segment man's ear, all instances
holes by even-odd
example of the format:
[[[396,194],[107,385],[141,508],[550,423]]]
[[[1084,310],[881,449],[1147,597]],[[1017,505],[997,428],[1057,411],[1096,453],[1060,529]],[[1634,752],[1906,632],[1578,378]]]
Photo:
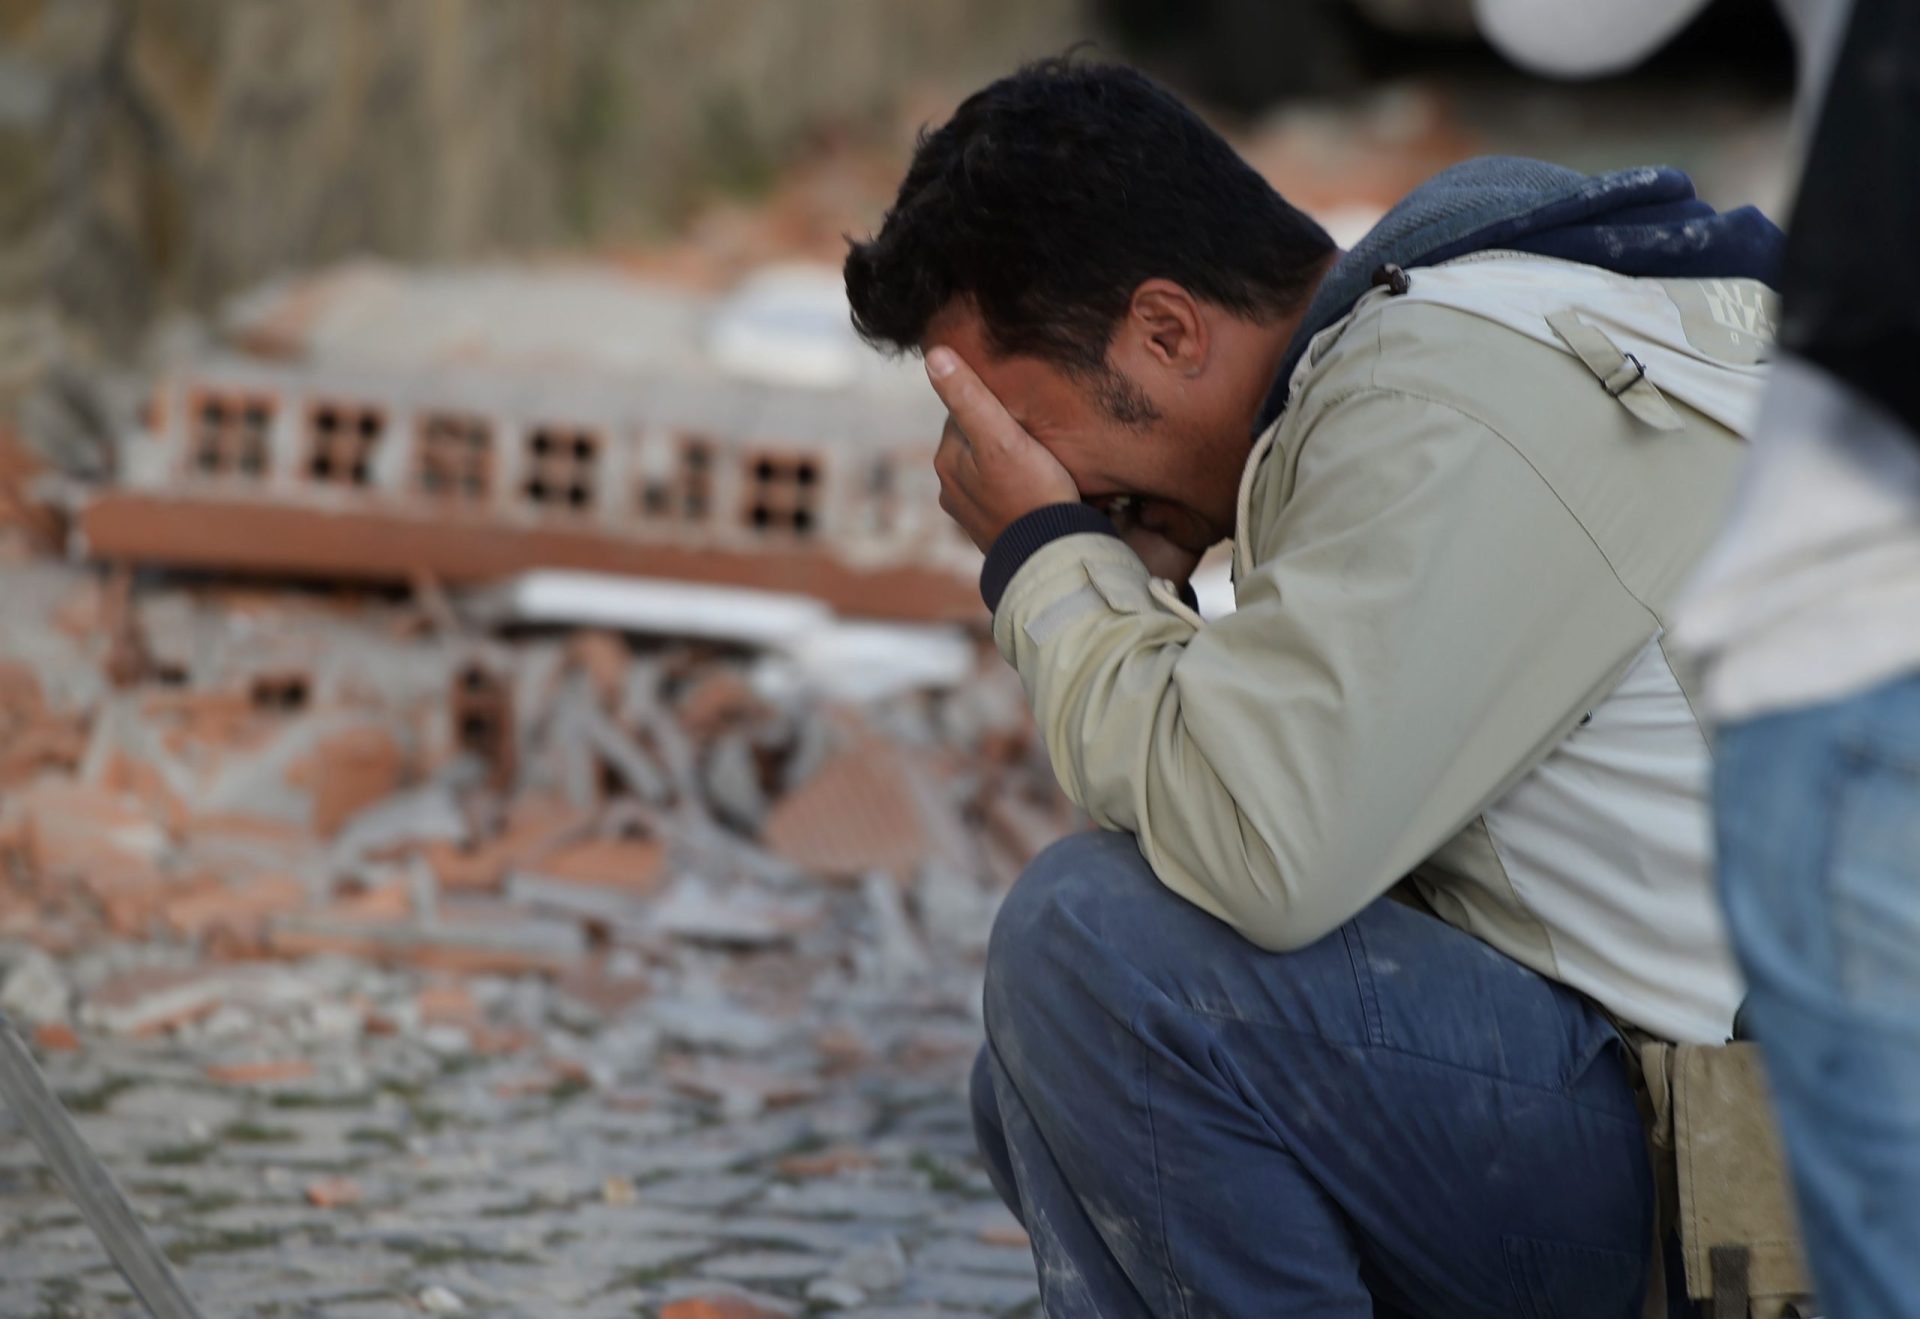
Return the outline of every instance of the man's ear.
[[[1128,313],[1130,325],[1140,341],[1140,347],[1151,360],[1184,376],[1197,375],[1207,362],[1210,342],[1208,322],[1197,299],[1182,286],[1167,279],[1155,278],[1138,285],[1132,296]]]

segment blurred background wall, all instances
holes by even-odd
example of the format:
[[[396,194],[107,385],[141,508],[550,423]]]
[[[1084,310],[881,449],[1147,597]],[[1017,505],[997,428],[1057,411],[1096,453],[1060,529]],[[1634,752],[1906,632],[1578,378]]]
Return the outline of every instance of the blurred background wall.
[[[639,251],[685,231],[715,206],[761,204],[796,166],[855,142],[877,149],[877,164],[839,189],[858,198],[828,210],[871,224],[920,123],[941,118],[959,94],[1023,58],[1090,41],[1098,53],[1137,59],[1218,112],[1260,165],[1323,204],[1371,169],[1373,194],[1472,150],[1519,147],[1595,165],[1658,157],[1696,166],[1738,150],[1738,128],[1784,96],[1786,58],[1764,5],[1721,3],[1659,69],[1597,89],[1546,88],[1507,72],[1475,41],[1464,0],[479,0],[0,0],[0,376],[20,374],[56,335],[60,356],[127,361],[156,320],[173,308],[202,313],[261,278],[366,253],[417,263],[582,247]]]
[[[875,118],[931,73],[986,76],[1027,52],[1062,47],[1077,33],[1074,0],[805,0],[787,5],[721,0],[8,0],[0,6],[0,297],[11,303],[47,298],[63,317],[122,352],[162,307],[201,306],[266,275],[363,251],[416,261],[643,236],[669,228],[707,193],[754,191],[814,136]]]

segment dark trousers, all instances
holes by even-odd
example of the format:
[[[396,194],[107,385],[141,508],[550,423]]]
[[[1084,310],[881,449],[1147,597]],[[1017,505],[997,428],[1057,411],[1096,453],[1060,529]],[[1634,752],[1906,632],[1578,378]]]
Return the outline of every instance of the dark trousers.
[[[1628,1318],[1639,1313],[1651,1241],[1652,1185],[1623,1051],[1606,1019],[1582,997],[1527,970],[1482,942],[1414,909],[1382,899],[1325,940],[1293,953],[1266,952],[1160,886],[1129,836],[1107,833],[1068,838],[1040,857],[1016,885],[993,930],[986,993],[987,1043],[974,1073],[973,1098],[979,1144],[998,1189],[1032,1234],[1045,1312],[1049,1317],[1503,1315]]]

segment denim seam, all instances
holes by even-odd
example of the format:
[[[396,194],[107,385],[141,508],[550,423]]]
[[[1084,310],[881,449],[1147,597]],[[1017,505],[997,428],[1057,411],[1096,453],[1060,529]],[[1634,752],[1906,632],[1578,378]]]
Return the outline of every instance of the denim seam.
[[[1277,1031],[1335,1048],[1359,1048],[1391,1054],[1412,1061],[1551,1096],[1595,1116],[1639,1128],[1644,1126],[1638,1114],[1628,1115],[1616,1114],[1581,1101],[1563,1090],[1431,1057],[1391,1045],[1366,1042],[1344,1044],[1328,1039],[1318,1032],[1304,1030],[1281,1023],[1255,1021],[1169,999],[1169,1003],[1195,1015],[1213,1020]]]
[[[1542,1250],[1586,1254],[1609,1259],[1616,1257],[1624,1261],[1642,1261],[1648,1270],[1662,1266],[1655,1261],[1650,1252],[1645,1255],[1631,1250],[1510,1233],[1501,1236],[1505,1270],[1516,1299],[1524,1305],[1529,1319],[1554,1319],[1559,1310],[1553,1303],[1551,1294],[1543,1290],[1535,1270],[1527,1267],[1528,1252]]]
[[[1177,1305],[1182,1319],[1191,1319],[1185,1290],[1179,1283],[1172,1255],[1167,1213],[1161,1179],[1160,1154],[1154,1110],[1149,1059],[1136,1012],[1128,1021],[1127,1029],[1138,1051],[1143,1102],[1145,1112],[1156,1209],[1158,1216],[1164,1270],[1171,1298]]]
[[[1550,1298],[1541,1295],[1532,1271],[1526,1267],[1524,1261],[1516,1257],[1516,1244],[1520,1239],[1510,1235],[1502,1235],[1502,1253],[1508,1280],[1517,1300],[1524,1306],[1527,1319],[1554,1319]]]
[[[1842,743],[1825,749],[1820,794],[1822,835],[1819,840],[1816,874],[1825,918],[1819,925],[1823,947],[1819,950],[1830,965],[1828,969],[1837,984],[1842,974],[1840,950],[1833,917],[1836,897],[1834,875],[1839,844],[1835,823],[1839,818],[1849,778],[1848,772],[1851,749]]]
[[[1387,1045],[1383,1016],[1365,954],[1365,942],[1357,921],[1351,921],[1341,927],[1343,939],[1354,976],[1361,1009],[1363,1025],[1370,1043],[1381,1048]]]

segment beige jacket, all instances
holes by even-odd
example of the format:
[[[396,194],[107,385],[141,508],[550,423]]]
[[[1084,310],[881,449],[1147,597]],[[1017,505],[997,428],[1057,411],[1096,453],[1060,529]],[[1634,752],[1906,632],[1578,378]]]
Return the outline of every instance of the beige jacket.
[[[1708,879],[1705,742],[1660,643],[1675,590],[1710,542],[1731,489],[1771,327],[1771,294],[1749,281],[1637,281],[1550,259],[1492,253],[1413,273],[1407,294],[1377,289],[1314,341],[1291,381],[1291,406],[1254,447],[1242,485],[1234,561],[1237,613],[1206,625],[1117,538],[1075,534],[1042,547],[1014,576],[995,615],[995,641],[1021,675],[1063,787],[1102,828],[1132,832],[1162,882],[1268,949],[1295,949],[1326,935],[1409,875],[1438,915],[1665,1039],[1723,1039],[1740,995]]]

